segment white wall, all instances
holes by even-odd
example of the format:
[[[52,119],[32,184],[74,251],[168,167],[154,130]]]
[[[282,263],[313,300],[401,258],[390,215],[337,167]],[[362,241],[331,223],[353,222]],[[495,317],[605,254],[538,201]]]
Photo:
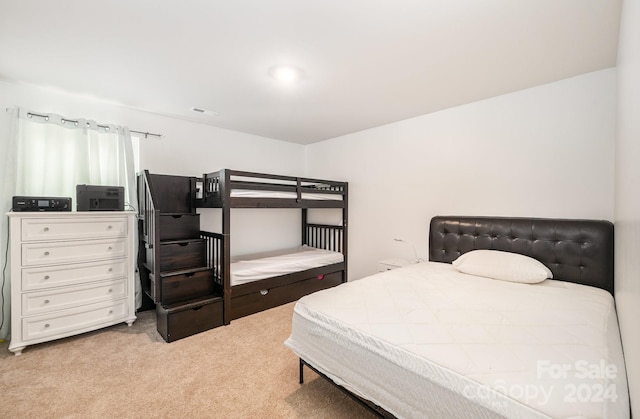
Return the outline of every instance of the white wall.
[[[601,71],[391,124],[307,146],[307,175],[350,181],[349,248],[349,278],[356,279],[375,272],[378,259],[390,257],[414,257],[411,245],[395,242],[392,238],[401,238],[415,245],[422,258],[427,258],[428,222],[433,215],[486,215],[588,218],[613,220],[615,112],[616,102],[616,69]]]
[[[162,140],[151,137],[140,141],[140,167],[154,173],[190,176],[197,176],[224,168],[299,176],[305,173],[304,146],[260,137],[140,111],[81,96],[68,94],[58,91],[30,85],[0,81],[0,108],[2,112],[0,119],[0,133],[6,132],[8,121],[5,108],[20,106],[35,112],[57,113],[70,118],[81,117],[101,122],[127,126],[134,130],[164,134]],[[276,247],[299,245],[299,223],[291,222],[292,217],[299,217],[299,210],[233,210],[232,215],[232,227],[234,232],[232,250],[234,254],[264,250]],[[220,231],[220,210],[202,209],[202,228],[214,231]],[[261,227],[261,235],[253,234],[256,227]]]
[[[625,355],[632,409],[640,417],[640,358],[640,333],[638,333],[638,323],[640,319],[640,178],[640,120],[637,113],[640,108],[640,23],[640,3],[636,1],[624,1],[622,15],[618,57],[618,132],[616,146],[615,220],[616,236],[616,299]]]
[[[375,272],[377,260],[388,257],[413,257],[412,246],[392,241],[395,236],[413,243],[422,257],[427,258],[428,219],[437,214],[501,215],[614,219],[614,150],[616,114],[616,69],[609,69],[340,137],[305,147],[164,117],[32,86],[0,82],[0,109],[14,106],[129,126],[133,129],[165,134],[163,139],[141,141],[141,167],[156,173],[196,175],[226,167],[237,169],[295,175],[301,174],[350,182],[350,280]],[[640,106],[637,45],[631,45],[631,24],[623,32],[620,75],[620,100],[616,208],[618,299],[632,395],[637,395],[639,372],[639,338],[632,334],[632,321],[640,316],[638,248],[640,244],[640,201],[632,188],[640,173],[633,161],[640,161],[638,121],[632,118],[633,108]],[[298,214],[288,210],[234,210],[234,254],[298,243],[298,225],[289,219]],[[215,230],[220,216],[213,210],[203,210],[204,227]],[[0,132],[5,132],[7,119],[4,114],[0,119]],[[626,6],[625,16],[639,13]],[[255,228],[268,228],[259,235],[252,234]]]
[[[633,330],[640,315],[640,200],[637,190],[640,180],[640,120],[634,116],[640,105],[640,30],[630,22],[640,19],[639,2],[624,3],[618,68],[618,134],[614,159],[616,112],[616,69],[609,69],[340,137],[305,147],[142,112],[86,98],[37,87],[0,81],[0,109],[14,106],[128,126],[133,129],[164,134],[164,138],[141,141],[141,167],[157,173],[193,176],[223,168],[298,175],[350,181],[350,280],[375,272],[377,260],[388,257],[413,257],[412,246],[392,241],[396,236],[414,244],[422,258],[427,258],[428,219],[438,214],[603,218],[616,221],[616,294],[633,407],[640,410],[640,336]],[[233,214],[234,254],[298,243],[298,224],[290,219],[299,215],[296,210],[235,210]],[[220,212],[202,209],[204,228],[218,230]],[[6,135],[8,120],[4,112],[0,116],[0,133]],[[332,219],[334,211],[323,215]],[[259,227],[261,235],[252,234]]]

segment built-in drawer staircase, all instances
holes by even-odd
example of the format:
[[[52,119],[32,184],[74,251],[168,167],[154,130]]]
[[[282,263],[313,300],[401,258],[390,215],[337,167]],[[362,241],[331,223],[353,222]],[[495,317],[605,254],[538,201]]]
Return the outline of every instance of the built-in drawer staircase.
[[[138,262],[142,288],[144,292],[155,305],[157,316],[157,330],[168,343],[218,326],[223,324],[223,308],[222,289],[215,277],[215,271],[208,256],[207,241],[202,236],[200,228],[200,215],[196,213],[195,207],[198,179],[192,177],[152,174],[145,170],[138,175],[139,215],[139,243]]]

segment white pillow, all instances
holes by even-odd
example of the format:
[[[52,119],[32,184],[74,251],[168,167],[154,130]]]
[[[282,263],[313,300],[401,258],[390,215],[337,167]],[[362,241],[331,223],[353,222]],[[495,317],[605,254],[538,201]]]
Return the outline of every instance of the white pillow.
[[[490,250],[475,250],[466,253],[457,258],[452,264],[458,271],[468,274],[502,280],[507,281],[523,283],[538,283],[553,277],[552,272],[543,264],[537,260],[527,256],[510,252]]]

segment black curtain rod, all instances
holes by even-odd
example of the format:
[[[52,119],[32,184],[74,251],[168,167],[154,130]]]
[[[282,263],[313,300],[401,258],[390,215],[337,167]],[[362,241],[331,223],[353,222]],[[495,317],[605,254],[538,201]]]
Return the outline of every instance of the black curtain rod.
[[[135,130],[128,130],[132,133],[143,134],[145,138],[152,136],[160,138],[162,137],[162,135],[148,132],[144,132]],[[28,117],[35,116],[43,118],[46,120],[50,118],[46,115],[37,114],[32,112],[28,112],[27,115]],[[62,123],[68,122],[73,123],[77,126],[80,122],[76,120],[65,119],[67,118],[61,118]],[[98,127],[104,129],[108,131],[110,126],[97,124]]]

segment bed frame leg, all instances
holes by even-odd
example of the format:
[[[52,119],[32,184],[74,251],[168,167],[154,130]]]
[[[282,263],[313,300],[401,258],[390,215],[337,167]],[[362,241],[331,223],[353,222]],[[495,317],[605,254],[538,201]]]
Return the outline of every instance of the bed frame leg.
[[[300,357],[299,359],[299,384],[303,384],[304,382],[303,371],[304,363],[302,359]]]
[[[395,419],[396,417],[381,407],[369,401],[358,396],[341,386],[337,384],[331,379],[311,365],[306,363],[302,358],[299,358],[299,383],[303,385],[303,371],[304,365],[307,365],[309,369],[313,371],[326,380],[331,384],[371,412],[378,417],[381,418]]]

